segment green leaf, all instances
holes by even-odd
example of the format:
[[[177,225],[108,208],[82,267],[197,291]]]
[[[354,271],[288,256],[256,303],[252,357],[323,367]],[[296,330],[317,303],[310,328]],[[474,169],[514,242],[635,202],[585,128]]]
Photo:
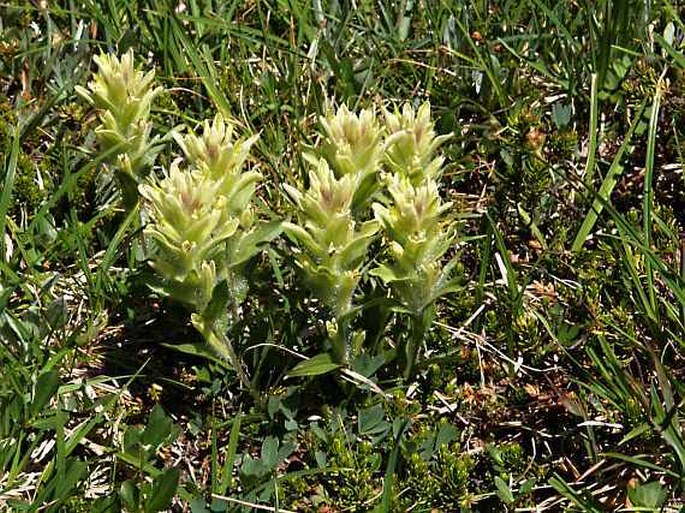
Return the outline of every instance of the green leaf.
[[[217,320],[227,316],[227,307],[232,298],[228,284],[226,280],[221,280],[214,288],[211,299],[205,310],[202,312],[202,316],[208,323],[213,324]]]
[[[88,469],[88,465],[84,462],[78,459],[70,459],[67,463],[63,478],[58,480],[54,495],[60,500],[66,499],[74,486],[84,477]]]
[[[300,363],[288,373],[288,377],[300,377],[321,375],[327,373],[340,367],[341,365],[333,362],[330,354],[326,353],[322,353]]]
[[[459,431],[451,424],[445,424],[440,427],[437,435],[435,443],[435,448],[439,449],[441,446],[446,445],[459,438]]]
[[[133,511],[137,511],[138,499],[138,491],[133,481],[131,480],[127,480],[122,483],[119,491],[119,495],[122,501],[128,510]]]
[[[240,238],[231,258],[230,266],[237,266],[243,264],[253,256],[262,250],[261,244],[269,242],[280,235],[283,230],[283,224],[279,221],[272,221],[261,225],[252,231],[246,234]]]
[[[571,118],[572,109],[570,104],[563,104],[558,102],[553,104],[552,109],[552,117],[554,122],[558,129],[562,129],[566,127],[569,123]]]
[[[316,450],[318,451],[315,451],[315,459],[319,468],[324,468],[326,467],[328,462],[327,460],[327,456],[325,452],[320,450]]]
[[[676,472],[653,463],[638,456],[630,456],[619,453],[608,452],[606,453],[600,453],[600,456],[609,458],[613,458],[628,462],[629,463],[636,466],[652,469],[658,472],[662,472],[674,478],[678,479],[681,477]]]
[[[634,488],[628,487],[628,496],[633,506],[643,508],[649,508],[658,509],[663,505],[668,495],[660,483],[656,481],[641,484]]]
[[[531,492],[533,489],[536,483],[536,479],[534,478],[529,478],[520,485],[519,490],[519,495],[525,495]]]
[[[175,344],[171,343],[163,343],[160,345],[183,353],[207,359],[223,367],[228,366],[226,361],[216,357],[216,354],[204,343],[198,342],[196,343]]]
[[[261,447],[261,459],[265,466],[270,469],[274,469],[279,462],[278,453],[279,443],[278,439],[272,436],[267,436],[264,440]]]
[[[389,513],[391,510],[393,485],[394,481],[395,472],[399,455],[399,451],[402,444],[400,442],[402,436],[406,430],[409,423],[406,419],[403,419],[395,437],[395,441],[394,446],[389,457],[385,473],[383,485],[383,493],[381,502],[376,510],[380,513]]]
[[[382,422],[384,418],[384,412],[383,405],[379,403],[369,408],[360,411],[358,419],[358,428],[360,434],[369,434],[375,431],[375,430]]]
[[[512,504],[515,500],[515,499],[511,490],[505,481],[498,476],[494,477],[494,482],[497,489],[496,493],[499,498],[506,504]]]
[[[4,181],[2,191],[0,194],[0,254],[4,260],[5,252],[5,225],[7,217],[6,215],[9,208],[12,194],[17,166],[18,158],[21,152],[20,135],[19,127],[17,126],[14,131],[12,142],[9,152],[9,158],[4,158],[5,166]]]
[[[606,205],[610,205],[610,200],[612,192],[618,183],[623,171],[622,161],[625,155],[630,152],[632,137],[641,120],[647,104],[643,102],[640,107],[634,118],[635,120],[624,137],[623,141],[616,154],[609,169],[606,174],[598,192],[596,194],[591,208],[584,220],[576,236],[572,245],[571,251],[575,252],[580,250],[583,246],[595,225],[599,216]]]
[[[154,480],[152,490],[150,496],[146,502],[145,507],[146,513],[154,513],[166,509],[170,504],[172,499],[176,492],[180,475],[179,468],[173,467],[168,469],[160,475]]]
[[[54,370],[40,374],[35,385],[33,401],[31,407],[32,415],[35,416],[41,413],[59,388],[60,380],[58,372]]]
[[[207,507],[205,497],[199,496],[192,500],[189,505],[191,513],[211,513]]]
[[[291,455],[296,448],[296,444],[291,441],[284,441],[280,446],[278,452],[278,462],[282,461]]]
[[[397,276],[396,272],[388,266],[384,264],[380,264],[377,268],[373,269],[369,272],[370,275],[375,276],[381,279],[383,283],[387,285],[394,282],[406,280],[406,278],[402,278]]]
[[[154,448],[158,447],[167,440],[171,434],[173,429],[173,423],[172,419],[168,417],[161,406],[157,404],[153,409],[149,417],[148,423],[143,432],[141,439],[141,443],[145,445],[149,445]]]
[[[243,462],[241,469],[241,473],[245,476],[250,476],[259,477],[267,473],[269,470],[265,465],[261,459],[255,459],[249,456],[245,456]]]
[[[355,358],[351,365],[353,371],[367,378],[369,378],[387,362],[384,354],[378,354],[373,357],[365,353],[363,353]]]
[[[232,424],[228,446],[226,451],[222,477],[221,482],[222,494],[231,487],[233,483],[233,477],[232,473],[240,434],[240,430],[242,419],[242,412],[239,410],[236,415]]]

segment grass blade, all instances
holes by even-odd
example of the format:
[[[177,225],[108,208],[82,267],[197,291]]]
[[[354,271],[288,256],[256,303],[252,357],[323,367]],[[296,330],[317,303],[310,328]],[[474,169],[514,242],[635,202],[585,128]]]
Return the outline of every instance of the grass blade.
[[[576,236],[572,245],[571,252],[577,252],[582,248],[603,209],[604,203],[609,202],[611,194],[623,172],[623,168],[621,162],[624,156],[629,150],[632,137],[637,127],[640,123],[641,119],[646,107],[646,103],[643,103],[636,114],[635,118],[623,140],[602,183],[590,210],[586,216]]]

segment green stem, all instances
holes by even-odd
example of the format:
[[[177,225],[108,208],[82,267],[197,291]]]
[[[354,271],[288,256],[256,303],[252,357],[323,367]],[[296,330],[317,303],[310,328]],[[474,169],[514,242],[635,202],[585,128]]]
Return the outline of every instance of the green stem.
[[[213,348],[224,358],[228,361],[231,366],[235,371],[241,384],[252,396],[258,402],[260,398],[259,393],[249,378],[243,366],[243,362],[237,355],[230,341],[222,329],[218,329],[213,324],[210,329],[210,337],[208,337],[208,341]]]
[[[344,365],[348,363],[348,346],[349,322],[343,318],[342,320],[336,317],[337,331],[333,337],[331,337],[331,344],[336,362]]]
[[[414,377],[415,370],[415,364],[418,351],[420,345],[423,341],[426,333],[430,324],[427,320],[428,315],[425,310],[420,313],[413,314],[410,319],[410,333],[402,352],[405,353],[401,355],[404,361],[404,377],[407,382]]]
[[[130,212],[136,208],[139,199],[138,184],[137,180],[126,172],[121,170],[117,170],[116,176],[120,186],[122,195],[122,202],[126,213]]]

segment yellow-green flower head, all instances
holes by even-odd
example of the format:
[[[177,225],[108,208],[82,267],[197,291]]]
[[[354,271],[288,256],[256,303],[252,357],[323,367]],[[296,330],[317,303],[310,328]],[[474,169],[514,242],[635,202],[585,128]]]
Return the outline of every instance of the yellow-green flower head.
[[[158,246],[158,251],[155,266],[161,274],[178,279],[182,277],[192,269],[199,269],[203,261],[213,258],[222,250],[222,243],[236,232],[239,221],[226,215],[225,197],[217,194],[217,183],[207,179],[200,171],[182,171],[176,161],[172,165],[167,176],[160,181],[153,180],[139,187],[140,194],[147,200],[150,222],[146,228],[146,233],[154,239]]]
[[[419,243],[435,235],[439,229],[442,216],[451,207],[450,203],[442,203],[436,182],[430,179],[426,180],[423,185],[415,186],[406,178],[394,175],[388,187],[392,200],[390,208],[375,202],[373,207],[376,218],[393,240],[404,246],[410,241]]]
[[[426,177],[438,179],[444,161],[443,157],[434,157],[435,151],[445,140],[449,139],[451,135],[436,136],[431,116],[430,103],[424,102],[416,112],[408,102],[404,104],[401,111],[396,108],[394,112],[384,109],[385,124],[389,134],[386,144],[386,161],[394,171],[410,178],[415,185]]]
[[[145,72],[135,67],[133,50],[130,50],[120,58],[114,55],[102,54],[93,58],[99,69],[89,84],[87,89],[77,86],[76,90],[97,108],[107,110],[112,117],[107,124],[116,126],[125,135],[129,135],[136,130],[136,122],[148,120],[152,101],[162,88],[153,88],[154,70]]]
[[[337,178],[326,161],[321,158],[309,171],[309,188],[303,192],[291,186],[285,185],[286,191],[292,196],[298,207],[298,223],[284,223],[283,228],[289,237],[303,252],[298,253],[297,260],[306,277],[309,285],[319,297],[339,315],[349,310],[354,290],[360,278],[359,268],[365,258],[367,249],[378,229],[378,223],[373,221],[357,224],[353,218],[351,210],[352,200],[355,190],[353,177],[348,175]]]
[[[318,166],[315,167],[310,175],[310,190],[312,200],[316,202],[324,212],[334,215],[346,215],[350,210],[354,189],[354,185],[350,177],[346,176],[337,179],[325,160],[321,160]]]
[[[382,157],[382,148],[380,143],[382,134],[382,129],[377,120],[373,109],[364,109],[358,115],[348,110],[343,104],[336,113],[321,117],[320,121],[324,131],[323,153],[339,175],[357,175],[358,181],[370,173],[375,172]]]
[[[258,140],[258,135],[245,139],[233,140],[234,125],[227,123],[221,115],[217,114],[213,120],[204,120],[203,125],[203,131],[201,137],[191,132],[184,136],[175,134],[175,139],[189,160],[199,167],[206,167],[212,179],[217,180],[223,179],[228,174],[234,175],[238,173],[249,155],[251,147]]]
[[[289,195],[294,199],[307,221],[321,227],[328,227],[338,219],[351,220],[350,210],[355,189],[352,176],[336,177],[326,160],[320,158],[311,168],[309,172],[309,189],[304,193],[289,185],[284,186]]]

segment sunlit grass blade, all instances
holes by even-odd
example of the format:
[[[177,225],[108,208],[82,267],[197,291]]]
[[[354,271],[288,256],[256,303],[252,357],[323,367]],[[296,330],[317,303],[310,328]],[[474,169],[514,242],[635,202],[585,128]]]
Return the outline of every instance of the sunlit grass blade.
[[[584,174],[585,184],[591,188],[596,168],[596,159],[599,136],[598,127],[599,95],[598,97],[599,85],[599,80],[597,74],[593,73],[591,77],[590,102],[590,116],[588,132],[588,139],[587,156]]]
[[[0,194],[0,259],[5,260],[6,252],[5,230],[6,222],[6,216],[9,208],[13,190],[19,154],[21,150],[20,143],[20,135],[19,128],[15,127],[9,154],[5,157],[5,172],[3,180],[3,188]]]
[[[636,112],[634,119],[619,148],[603,181],[597,194],[599,196],[593,202],[590,210],[586,216],[572,244],[571,251],[576,252],[581,249],[596,224],[597,220],[603,209],[603,204],[610,201],[611,194],[619,180],[623,172],[622,160],[630,150],[632,143],[632,137],[637,127],[642,121],[642,116],[646,107],[644,102]]]
[[[661,80],[657,84],[651,108],[647,144],[642,210],[643,222],[643,242],[646,250],[650,250],[652,243],[652,212],[654,205],[654,193],[653,189],[655,156],[655,147],[662,92],[661,87]],[[656,305],[656,297],[654,275],[651,264],[647,261],[645,270],[647,282],[647,290],[652,311],[655,313],[657,323],[659,314]]]

